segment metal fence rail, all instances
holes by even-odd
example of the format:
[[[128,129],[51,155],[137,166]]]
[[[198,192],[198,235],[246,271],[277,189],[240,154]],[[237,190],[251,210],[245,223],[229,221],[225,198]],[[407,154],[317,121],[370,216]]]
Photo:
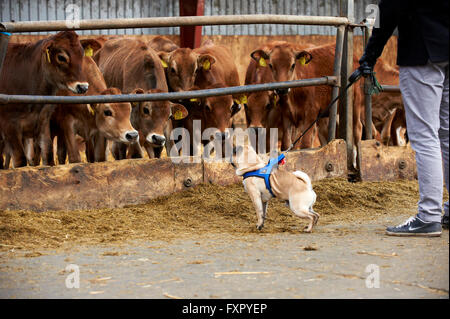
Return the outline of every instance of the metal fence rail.
[[[178,100],[216,96],[230,95],[261,91],[322,85],[336,85],[338,82],[338,78],[334,76],[283,82],[278,82],[222,88],[181,92],[158,93],[146,94],[132,94],[110,95],[78,96],[44,96],[22,95],[12,95],[0,94],[0,104],[19,103],[44,104],[44,103],[55,104],[73,104],[96,103],[133,102],[149,101]]]
[[[102,19],[80,20],[76,26],[73,26],[73,21],[66,22],[61,20],[47,21],[32,21],[10,22],[4,22],[0,24],[0,30],[13,33],[18,32],[62,31],[65,30],[87,30],[110,29],[143,28],[185,26],[225,25],[244,24],[284,24],[307,25],[317,25],[330,26],[347,25],[351,22],[345,17],[305,16],[283,15],[269,15],[257,14],[255,15],[241,15],[229,16],[225,15],[215,16],[158,17],[148,18],[134,18],[112,19],[106,20]]]

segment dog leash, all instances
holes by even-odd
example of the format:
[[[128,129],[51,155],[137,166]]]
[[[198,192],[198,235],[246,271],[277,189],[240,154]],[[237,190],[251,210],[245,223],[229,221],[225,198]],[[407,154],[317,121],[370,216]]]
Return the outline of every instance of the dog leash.
[[[353,84],[363,76],[363,73],[357,68],[348,79],[349,82],[343,91],[335,98],[330,102],[323,112],[319,112],[318,116],[298,138],[291,144],[287,150],[282,153],[286,153],[291,151],[295,144],[299,142],[302,137],[313,127],[326,112],[328,112],[332,105],[338,101],[348,90]],[[383,90],[381,86],[377,80],[375,76],[375,72],[372,71],[370,75],[371,85],[369,91],[370,94],[377,94]]]

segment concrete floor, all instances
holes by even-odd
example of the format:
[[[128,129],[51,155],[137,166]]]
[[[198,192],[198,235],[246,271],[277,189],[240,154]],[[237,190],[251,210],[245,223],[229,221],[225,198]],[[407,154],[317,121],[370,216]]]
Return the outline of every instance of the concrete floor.
[[[33,252],[6,252],[0,254],[0,298],[7,298],[228,298],[390,298],[449,298],[449,232],[445,230],[440,238],[403,238],[386,236],[384,232],[385,226],[403,222],[409,215],[392,218],[385,217],[369,222],[361,221],[357,224],[318,225],[313,234],[253,234],[245,237],[226,234],[179,239],[171,242],[134,242],[121,245],[76,247],[77,249]],[[79,288],[67,288],[66,282],[75,283],[70,280],[76,274],[65,268],[73,264],[79,271]]]

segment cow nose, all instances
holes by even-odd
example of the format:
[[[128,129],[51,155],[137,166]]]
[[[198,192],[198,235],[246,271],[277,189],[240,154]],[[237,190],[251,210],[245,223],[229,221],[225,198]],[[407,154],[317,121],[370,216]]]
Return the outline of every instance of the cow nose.
[[[166,138],[164,136],[156,134],[153,134],[151,138],[152,143],[153,143],[157,145],[163,146],[165,144]]]
[[[136,141],[138,137],[138,132],[136,131],[130,131],[126,133],[125,136],[127,140],[127,141],[132,142]]]
[[[87,92],[88,90],[89,85],[86,83],[80,83],[76,85],[76,90],[78,94],[83,94]]]
[[[275,92],[279,95],[285,95],[289,93],[290,89],[288,88],[285,88],[281,89],[276,89]]]

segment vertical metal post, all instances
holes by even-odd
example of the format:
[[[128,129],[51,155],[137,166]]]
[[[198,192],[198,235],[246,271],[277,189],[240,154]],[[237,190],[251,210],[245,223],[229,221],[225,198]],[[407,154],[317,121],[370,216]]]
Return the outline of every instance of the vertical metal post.
[[[365,135],[367,140],[368,140],[373,138],[372,125],[372,98],[370,92],[369,94],[369,89],[371,84],[371,80],[369,78],[365,78],[364,83],[365,105]],[[363,45],[365,50],[365,46],[366,47],[369,39],[371,35],[371,30],[370,26],[366,25],[364,29],[364,43]]]
[[[339,26],[337,31],[334,66],[333,75],[339,78],[341,74],[341,70],[343,49],[345,28],[344,26]],[[328,128],[328,142],[335,139],[336,131],[337,106],[337,103],[334,103],[330,110]],[[333,86],[331,99],[333,100],[338,97],[341,80],[337,85]]]
[[[202,31],[202,26],[180,26],[180,46],[183,47],[195,48],[200,47],[201,43]],[[179,0],[180,16],[204,16],[204,0]]]
[[[0,31],[0,75],[1,75],[4,59],[5,59],[8,45],[9,39],[11,34],[7,32]]]
[[[353,93],[353,87],[350,87],[343,95],[339,105],[339,136],[346,141],[347,149],[347,162],[349,170],[353,170]],[[344,48],[342,61],[341,80],[341,91],[347,86],[349,77],[353,70],[353,27],[347,25],[344,40]],[[352,24],[354,21],[354,0],[345,0],[343,3],[344,8],[340,10],[346,13],[347,17]]]

